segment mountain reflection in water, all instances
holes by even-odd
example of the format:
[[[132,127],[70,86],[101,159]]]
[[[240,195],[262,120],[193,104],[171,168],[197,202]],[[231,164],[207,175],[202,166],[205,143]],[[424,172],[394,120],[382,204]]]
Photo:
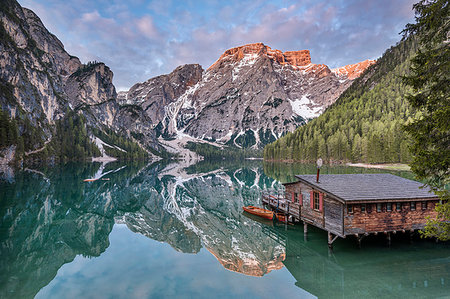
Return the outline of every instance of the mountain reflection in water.
[[[340,240],[336,242],[334,254],[327,251],[326,236],[323,232],[312,230],[305,243],[301,226],[268,225],[248,218],[242,212],[242,206],[259,204],[259,195],[262,189],[276,186],[277,182],[270,176],[282,181],[290,180],[293,173],[315,173],[315,168],[306,164],[293,170],[287,166],[265,164],[255,161],[239,165],[202,163],[187,168],[176,164],[133,164],[123,165],[119,163],[74,165],[15,172],[15,176],[0,182],[1,199],[0,206],[0,298],[31,298],[52,281],[64,264],[72,263],[77,255],[88,257],[98,257],[108,250],[110,234],[115,224],[123,224],[131,231],[169,245],[178,252],[196,254],[204,247],[227,270],[251,276],[260,277],[285,266],[297,282],[297,286],[316,296],[322,297],[362,297],[418,295],[445,296],[450,290],[450,263],[448,242],[437,244],[419,239],[412,245],[400,239],[391,248],[387,248],[382,240],[368,240],[360,251],[351,240]],[[367,170],[336,167],[322,170],[331,173],[341,173]],[[82,179],[101,176],[110,180],[85,183]]]

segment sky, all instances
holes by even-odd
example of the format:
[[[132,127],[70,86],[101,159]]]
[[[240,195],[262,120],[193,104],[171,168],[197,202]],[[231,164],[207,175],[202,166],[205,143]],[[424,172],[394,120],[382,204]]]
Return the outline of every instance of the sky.
[[[386,49],[396,44],[401,38],[399,34],[406,24],[414,22],[412,6],[418,0],[302,0],[294,1],[286,0],[252,1],[236,0],[186,1],[166,0],[149,1],[141,0],[18,0],[21,5],[34,11],[41,19],[46,27],[62,41],[68,53],[80,58],[83,63],[94,60],[104,62],[114,73],[113,83],[118,91],[127,90],[133,85],[159,75],[169,73],[179,65],[197,63],[206,69],[217,60],[226,49],[250,43],[262,42],[273,49],[284,51],[310,49],[312,63],[323,63],[332,68],[380,57]]]

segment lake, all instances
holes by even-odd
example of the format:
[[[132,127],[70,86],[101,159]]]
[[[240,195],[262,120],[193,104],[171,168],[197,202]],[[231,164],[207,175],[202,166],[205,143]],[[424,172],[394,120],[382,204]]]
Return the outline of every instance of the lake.
[[[175,163],[106,163],[69,164],[62,166],[47,166],[2,174],[0,182],[0,298],[7,298],[222,298],[413,298],[450,298],[450,244],[421,239],[417,234],[411,242],[409,235],[396,234],[389,248],[385,238],[379,235],[364,239],[360,250],[354,238],[337,239],[332,252],[328,249],[326,232],[311,228],[305,240],[302,225],[284,225],[249,217],[242,212],[242,206],[260,204],[259,196],[263,188],[277,188],[280,182],[292,181],[295,174],[315,174],[315,165],[295,164],[272,164],[259,161],[213,163],[205,161],[188,167]],[[321,173],[353,173],[386,171],[338,166],[323,166]],[[410,172],[391,172],[404,177],[413,178]],[[99,178],[92,182],[83,182],[89,178]]]

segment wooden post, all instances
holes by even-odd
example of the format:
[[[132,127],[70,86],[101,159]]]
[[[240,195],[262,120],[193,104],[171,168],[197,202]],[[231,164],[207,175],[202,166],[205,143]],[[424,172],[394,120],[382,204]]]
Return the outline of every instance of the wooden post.
[[[328,245],[329,249],[332,249],[332,245],[331,240],[332,240],[332,236],[330,232],[326,232],[328,233]]]
[[[333,247],[332,245],[333,243],[338,237],[338,235],[332,236],[334,235],[330,232],[328,232],[328,246],[332,251]]]
[[[308,225],[304,220],[303,226],[304,230],[304,241],[307,241]]]
[[[391,244],[391,236],[389,231],[387,234],[388,247],[389,246],[390,248]]]

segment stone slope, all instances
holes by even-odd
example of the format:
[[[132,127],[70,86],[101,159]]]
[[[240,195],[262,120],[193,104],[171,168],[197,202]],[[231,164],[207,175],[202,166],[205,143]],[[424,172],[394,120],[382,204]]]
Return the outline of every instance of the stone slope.
[[[197,64],[179,66],[171,74],[159,76],[135,85],[127,92],[117,94],[112,81],[113,73],[105,64],[96,62],[85,65],[77,58],[67,53],[62,43],[46,29],[38,17],[31,11],[22,7],[14,0],[5,0],[0,10],[0,33],[2,37],[0,44],[0,106],[13,117],[28,118],[32,125],[42,132],[30,150],[42,147],[54,135],[54,122],[63,117],[70,108],[86,116],[88,127],[107,128],[124,135],[147,148],[162,150],[162,139],[170,140],[174,138],[213,142],[217,144],[227,144],[239,147],[262,147],[317,116],[339,96],[373,61],[368,60],[361,63],[332,70],[322,64],[312,64],[309,50],[281,52],[260,43],[246,45],[226,50],[216,62],[205,71]]]
[[[240,147],[261,147],[319,115],[324,109],[334,102],[343,91],[369,66],[375,62],[367,60],[361,63],[333,70],[322,64],[312,64],[309,50],[283,52],[279,50],[274,50],[260,42],[226,50],[215,63],[202,73],[199,65],[186,65],[178,68],[168,75],[157,77],[135,85],[128,91],[120,95],[121,101],[141,106],[151,118],[160,135],[167,137],[179,137],[185,134],[198,139],[211,141],[221,144],[228,144]],[[169,83],[169,78],[181,78],[179,82]],[[190,76],[186,75],[186,70],[190,71]],[[155,109],[146,111],[150,106]],[[177,86],[176,93],[172,90]]]
[[[52,134],[48,126],[63,115],[65,108],[65,96],[63,88],[68,75],[74,72],[81,64],[78,58],[69,55],[64,49],[63,45],[55,36],[48,32],[38,17],[30,10],[21,7],[15,0],[3,1],[0,11],[0,29],[2,37],[0,41],[0,82],[1,86],[0,101],[2,109],[10,112],[13,117],[20,112],[28,117],[32,124],[43,129],[45,138],[49,138]]]
[[[37,15],[30,10],[22,7],[14,0],[3,1],[0,11],[0,67],[0,108],[8,113],[13,118],[28,119],[32,125],[40,132],[30,150],[41,147],[44,143],[52,138],[55,133],[54,127],[55,121],[62,118],[68,110],[74,110],[83,115],[87,118],[87,126],[93,128],[109,128],[134,140],[134,136],[139,136],[139,143],[145,147],[159,149],[153,128],[151,119],[145,114],[140,106],[119,104],[116,91],[112,82],[113,73],[105,64],[97,62],[82,64],[79,59],[67,53],[61,41],[47,30]],[[22,134],[23,128],[19,128]]]

